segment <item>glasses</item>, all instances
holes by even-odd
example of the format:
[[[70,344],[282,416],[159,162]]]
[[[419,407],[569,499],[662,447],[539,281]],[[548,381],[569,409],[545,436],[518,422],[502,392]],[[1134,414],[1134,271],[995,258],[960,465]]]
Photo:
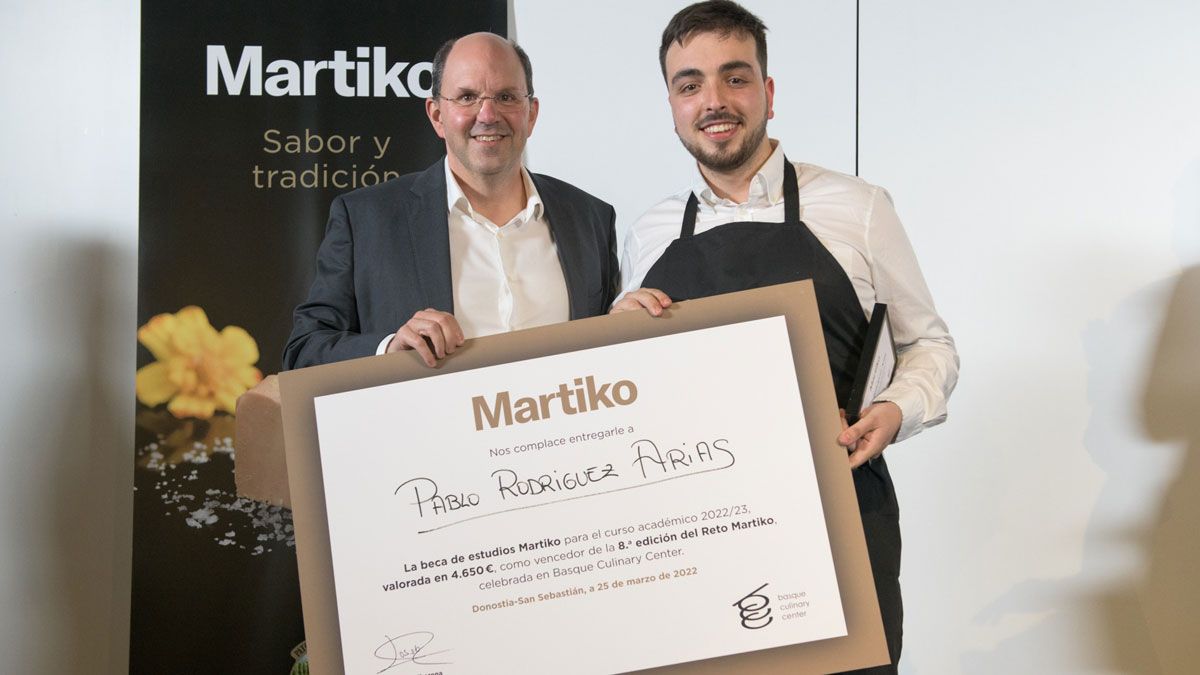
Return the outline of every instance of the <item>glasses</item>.
[[[454,97],[438,96],[439,99],[445,100],[464,110],[479,110],[485,100],[491,100],[495,108],[502,111],[516,111],[521,109],[527,100],[532,99],[532,94],[524,94],[507,91],[503,91],[491,96],[485,96],[472,92],[466,92]]]

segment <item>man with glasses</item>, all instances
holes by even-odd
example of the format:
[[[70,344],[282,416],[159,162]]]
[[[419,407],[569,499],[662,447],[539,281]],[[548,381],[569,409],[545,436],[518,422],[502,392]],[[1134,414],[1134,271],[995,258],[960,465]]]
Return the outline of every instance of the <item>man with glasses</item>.
[[[531,61],[519,45],[490,33],[477,33],[446,42],[435,55],[427,114],[435,132],[446,144],[447,156],[426,170],[342,195],[332,203],[326,234],[318,252],[316,276],[306,301],[295,309],[293,330],[284,352],[285,370],[399,350],[415,350],[429,367],[456,350],[465,339],[602,314],[614,300],[619,281],[612,206],[566,183],[524,170],[521,154],[538,118],[539,102],[533,93]]]

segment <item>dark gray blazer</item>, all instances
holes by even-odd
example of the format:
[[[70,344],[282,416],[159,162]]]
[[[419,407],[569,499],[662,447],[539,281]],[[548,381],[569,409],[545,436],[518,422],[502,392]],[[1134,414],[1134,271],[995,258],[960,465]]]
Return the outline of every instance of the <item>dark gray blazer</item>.
[[[283,353],[284,370],[373,355],[384,337],[396,331],[418,311],[428,308],[454,313],[448,231],[447,190],[442,160],[426,170],[338,196],[332,203],[325,236],[317,255],[316,275],[306,301],[295,308],[293,329]],[[548,176],[530,174],[541,198],[562,267],[569,297],[570,320],[604,314],[616,296],[619,280],[613,207],[564,182]]]

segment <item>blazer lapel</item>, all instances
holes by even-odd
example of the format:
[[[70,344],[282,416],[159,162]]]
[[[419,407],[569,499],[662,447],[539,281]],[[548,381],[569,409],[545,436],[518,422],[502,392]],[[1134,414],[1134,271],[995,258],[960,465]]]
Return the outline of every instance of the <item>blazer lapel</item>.
[[[554,239],[567,288],[569,301],[569,318],[573,320],[589,316],[587,291],[581,266],[571,262],[583,260],[585,253],[578,228],[572,227],[570,223],[583,222],[575,212],[574,204],[554,191],[549,181],[542,180],[540,175],[529,173],[537,189],[542,201],[544,213]]]
[[[450,313],[454,312],[451,272],[447,204],[447,193],[444,164],[441,160],[425,171],[415,180],[411,189],[416,198],[411,202],[409,224],[415,268],[423,296],[427,299],[429,307]]]

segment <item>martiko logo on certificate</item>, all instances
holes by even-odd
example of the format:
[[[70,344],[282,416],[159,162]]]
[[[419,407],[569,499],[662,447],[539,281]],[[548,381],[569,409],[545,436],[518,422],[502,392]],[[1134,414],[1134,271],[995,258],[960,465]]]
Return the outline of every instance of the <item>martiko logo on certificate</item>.
[[[520,397],[513,402],[509,391],[496,392],[490,406],[484,396],[473,396],[472,401],[476,432],[484,429],[485,420],[488,428],[528,423],[549,418],[554,411],[559,410],[568,416],[616,406],[627,406],[637,401],[638,391],[636,384],[626,379],[596,386],[595,378],[590,375],[584,378],[574,378],[573,386],[565,383],[559,384],[556,390],[542,394]]]

